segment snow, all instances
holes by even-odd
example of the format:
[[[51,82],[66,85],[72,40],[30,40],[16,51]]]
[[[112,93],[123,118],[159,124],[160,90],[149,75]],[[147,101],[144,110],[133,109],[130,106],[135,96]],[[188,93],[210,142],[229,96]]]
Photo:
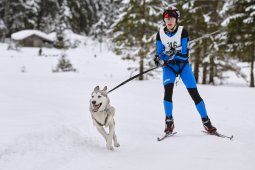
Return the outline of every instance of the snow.
[[[128,78],[130,73],[126,70],[128,64],[104,48],[101,54],[99,50],[99,44],[92,41],[87,41],[86,46],[65,51],[73,66],[79,70],[78,72],[64,73],[52,73],[52,68],[56,66],[59,57],[63,51],[54,49],[43,49],[43,54],[58,54],[57,57],[41,57],[37,56],[39,48],[23,48],[19,51],[7,51],[7,44],[0,44],[0,118],[0,170],[68,170],[72,169],[115,170],[135,170],[176,169],[181,170],[192,169],[201,170],[206,168],[207,170],[224,169],[238,170],[240,169],[251,170],[255,169],[255,135],[253,131],[255,127],[254,102],[255,90],[247,87],[240,79],[231,80],[240,86],[227,85],[221,86],[198,85],[199,91],[205,102],[210,118],[219,131],[227,135],[234,135],[233,141],[203,134],[201,121],[193,103],[181,81],[175,86],[174,97],[174,116],[177,135],[161,142],[156,141],[157,137],[163,135],[164,124],[163,93],[162,83],[160,79],[144,81],[132,81],[110,93],[111,104],[116,108],[116,133],[121,146],[113,151],[108,151],[105,146],[105,141],[93,125],[88,108],[90,95],[96,85],[107,85],[109,90]],[[25,66],[27,72],[21,72],[21,68]]]
[[[0,19],[0,30],[6,30],[6,27],[2,19]]]
[[[11,37],[12,39],[17,40],[22,40],[33,35],[36,35],[44,39],[49,41],[53,41],[53,39],[47,34],[38,30],[23,30],[12,34]]]
[[[255,5],[252,5],[248,7],[245,9],[246,12],[250,11],[254,11],[255,9]]]
[[[210,16],[208,15],[203,15],[204,19],[204,20],[207,24],[210,20]]]

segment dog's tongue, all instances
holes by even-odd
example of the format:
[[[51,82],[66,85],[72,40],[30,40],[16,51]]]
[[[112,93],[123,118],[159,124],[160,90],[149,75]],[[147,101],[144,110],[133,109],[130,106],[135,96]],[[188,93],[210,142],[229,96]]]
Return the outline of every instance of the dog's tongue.
[[[97,112],[100,106],[100,104],[92,106],[94,107],[93,110],[95,112]]]

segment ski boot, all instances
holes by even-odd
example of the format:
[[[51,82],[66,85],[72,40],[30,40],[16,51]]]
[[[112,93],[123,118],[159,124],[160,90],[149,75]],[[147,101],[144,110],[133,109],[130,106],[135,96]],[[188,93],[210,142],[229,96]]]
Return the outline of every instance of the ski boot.
[[[167,134],[169,134],[173,132],[174,126],[174,121],[172,116],[166,116],[165,121],[166,124],[164,132]]]
[[[202,118],[202,122],[204,127],[207,132],[211,134],[215,133],[217,129],[212,125],[210,120],[207,116],[206,118]]]

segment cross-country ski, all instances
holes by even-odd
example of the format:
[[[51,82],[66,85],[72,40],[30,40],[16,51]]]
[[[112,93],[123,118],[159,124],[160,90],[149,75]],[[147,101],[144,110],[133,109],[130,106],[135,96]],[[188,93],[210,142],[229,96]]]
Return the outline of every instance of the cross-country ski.
[[[211,135],[223,138],[227,138],[231,140],[235,137],[233,135],[229,136],[227,136],[223,134],[216,132],[218,131],[211,133],[209,133],[205,131],[201,131],[204,133],[208,135]]]
[[[164,136],[160,137],[157,138],[157,141],[161,141],[165,139],[166,138],[173,136],[178,133],[176,132],[172,132],[174,133],[166,133]]]

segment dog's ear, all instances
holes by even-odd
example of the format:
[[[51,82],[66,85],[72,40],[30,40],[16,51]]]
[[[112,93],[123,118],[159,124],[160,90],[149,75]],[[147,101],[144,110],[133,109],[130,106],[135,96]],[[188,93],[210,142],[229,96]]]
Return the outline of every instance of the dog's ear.
[[[99,91],[99,86],[96,86],[94,89],[94,91]]]
[[[107,86],[106,85],[103,89],[103,91],[106,91],[107,90]]]

